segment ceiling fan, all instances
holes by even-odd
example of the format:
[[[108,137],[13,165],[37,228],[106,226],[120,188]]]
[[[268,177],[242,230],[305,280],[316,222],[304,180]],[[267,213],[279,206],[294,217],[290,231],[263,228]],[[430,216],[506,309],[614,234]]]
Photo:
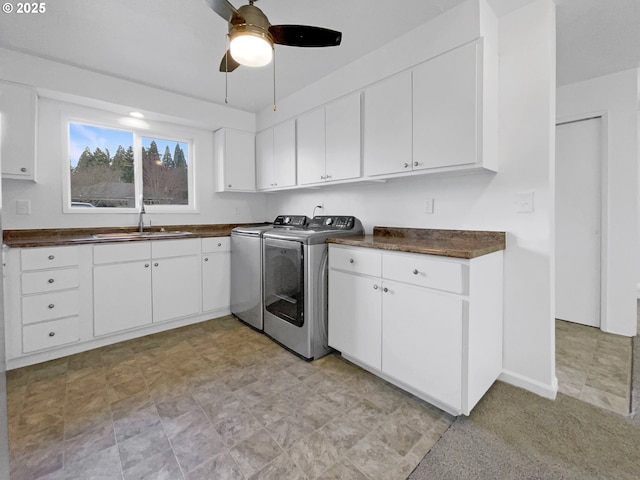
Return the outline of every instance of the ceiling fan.
[[[324,47],[340,45],[342,36],[341,32],[315,26],[297,25],[271,25],[267,17],[258,7],[254,6],[255,0],[249,0],[249,4],[236,8],[226,0],[205,0],[210,8],[229,23],[229,46],[221,61],[219,71],[228,73],[233,71],[240,65],[257,67],[268,64],[273,59],[274,44],[301,47]]]

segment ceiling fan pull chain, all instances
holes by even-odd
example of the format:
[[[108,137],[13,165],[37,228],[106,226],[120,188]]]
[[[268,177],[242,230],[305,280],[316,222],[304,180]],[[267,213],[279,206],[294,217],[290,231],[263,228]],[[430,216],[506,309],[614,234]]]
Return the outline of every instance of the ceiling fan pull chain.
[[[225,104],[228,104],[228,73],[229,41],[229,36],[228,33],[225,37]]]
[[[273,53],[273,111],[276,111],[277,107],[276,102],[276,80],[275,57],[276,59],[275,53],[275,49],[272,45]]]

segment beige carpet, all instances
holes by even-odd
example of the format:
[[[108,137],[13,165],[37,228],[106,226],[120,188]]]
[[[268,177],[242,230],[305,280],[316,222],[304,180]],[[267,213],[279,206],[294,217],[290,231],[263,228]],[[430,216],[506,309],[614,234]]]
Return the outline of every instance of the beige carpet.
[[[507,384],[497,382],[468,418],[460,416],[410,475],[409,480],[463,479],[640,479],[640,427],[628,419],[562,394],[554,402]]]

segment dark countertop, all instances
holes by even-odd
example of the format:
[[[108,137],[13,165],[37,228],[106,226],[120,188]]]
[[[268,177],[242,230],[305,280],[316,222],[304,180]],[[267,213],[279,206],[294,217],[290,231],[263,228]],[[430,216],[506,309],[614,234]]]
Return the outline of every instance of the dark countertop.
[[[3,241],[6,246],[14,248],[49,246],[58,246],[136,241],[159,240],[229,236],[233,228],[242,225],[257,225],[254,223],[237,224],[185,225],[173,225],[145,227],[145,232],[185,232],[162,236],[156,236],[152,234],[143,236],[124,237],[96,237],[96,235],[107,234],[124,234],[137,231],[136,227],[130,226],[124,227],[101,227],[79,228],[43,229],[5,230],[3,234]]]
[[[488,231],[454,230],[403,228],[376,226],[372,235],[329,238],[327,243],[404,252],[427,254],[469,259],[506,249],[506,232]]]

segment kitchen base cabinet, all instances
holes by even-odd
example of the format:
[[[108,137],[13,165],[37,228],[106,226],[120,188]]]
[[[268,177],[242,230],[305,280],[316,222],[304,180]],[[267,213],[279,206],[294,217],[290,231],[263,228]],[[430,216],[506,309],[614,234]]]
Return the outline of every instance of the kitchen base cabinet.
[[[381,369],[381,325],[382,315],[379,295],[380,283],[377,279],[363,276],[357,276],[333,269],[330,273],[329,286],[329,326],[328,333],[329,345],[340,351],[347,352],[353,357],[365,364],[376,369]]]
[[[152,276],[153,322],[160,322],[196,314],[200,311],[200,268],[199,255],[192,255],[169,258],[153,259],[153,265]]]
[[[100,336],[146,325],[152,323],[152,305],[151,274],[150,259],[140,261],[96,266],[94,270],[94,335]]]
[[[202,240],[202,308],[203,312],[211,311],[230,308],[230,296],[231,292],[230,285],[230,237],[220,237],[218,238],[206,238]]]
[[[343,246],[331,244],[329,248],[329,345],[341,352],[345,358],[454,415],[468,414],[502,372],[502,250],[469,260],[411,253],[392,252],[360,247]]]

